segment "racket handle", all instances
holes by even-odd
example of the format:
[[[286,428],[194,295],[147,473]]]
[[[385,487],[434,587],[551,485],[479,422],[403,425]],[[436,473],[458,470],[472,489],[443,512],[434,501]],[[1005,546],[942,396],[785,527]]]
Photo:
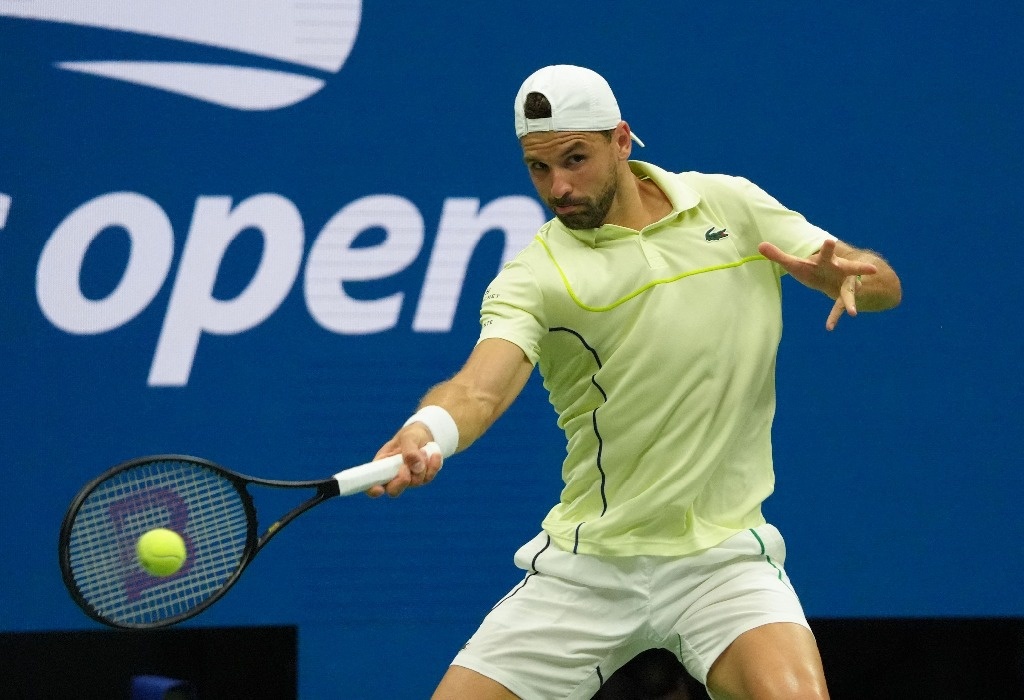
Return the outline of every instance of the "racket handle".
[[[334,479],[339,483],[339,495],[344,496],[350,495],[365,491],[373,486],[385,484],[398,474],[403,461],[401,454],[397,454],[382,459],[346,469],[334,475]],[[428,457],[441,452],[437,443],[431,442],[422,447]]]

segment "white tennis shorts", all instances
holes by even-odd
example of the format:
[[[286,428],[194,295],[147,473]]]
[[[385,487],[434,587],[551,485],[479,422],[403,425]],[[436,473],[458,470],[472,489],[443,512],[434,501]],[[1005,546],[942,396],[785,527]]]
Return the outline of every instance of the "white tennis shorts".
[[[611,673],[648,648],[666,648],[674,652],[692,675],[704,684],[713,661],[742,633],[768,623],[793,622],[809,628],[802,607],[784,570],[785,542],[775,526],[766,525],[740,532],[714,548],[686,557],[602,557],[572,554],[558,549],[543,532],[519,549],[514,562],[527,573],[524,579],[497,603],[453,662],[496,680],[524,700],[591,699]]]

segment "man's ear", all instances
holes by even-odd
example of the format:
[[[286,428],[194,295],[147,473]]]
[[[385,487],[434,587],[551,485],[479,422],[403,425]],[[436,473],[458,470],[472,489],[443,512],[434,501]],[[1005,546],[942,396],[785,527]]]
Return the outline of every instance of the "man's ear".
[[[631,135],[631,131],[628,125],[625,121],[621,121],[614,130],[613,135],[613,141],[616,147],[620,159],[627,160],[631,152],[633,143]]]

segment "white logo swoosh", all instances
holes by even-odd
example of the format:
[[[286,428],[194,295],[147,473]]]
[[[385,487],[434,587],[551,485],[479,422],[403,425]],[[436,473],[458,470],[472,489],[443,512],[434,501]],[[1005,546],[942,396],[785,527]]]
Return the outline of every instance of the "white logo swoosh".
[[[361,0],[188,0],[170,3],[166,0],[0,0],[0,16],[28,19],[121,31],[219,48],[279,61],[303,69],[335,74],[340,69],[353,47],[361,18]],[[57,62],[59,67],[153,87],[237,109],[273,109],[293,104],[312,95],[323,86],[325,80],[300,73],[242,66],[187,62],[127,61],[68,61]]]
[[[56,64],[64,69],[107,77],[166,90],[197,99],[241,110],[268,110],[292,105],[314,94],[325,84],[323,80],[285,72],[245,67],[189,63],[134,62],[114,61],[110,62],[63,62]]]

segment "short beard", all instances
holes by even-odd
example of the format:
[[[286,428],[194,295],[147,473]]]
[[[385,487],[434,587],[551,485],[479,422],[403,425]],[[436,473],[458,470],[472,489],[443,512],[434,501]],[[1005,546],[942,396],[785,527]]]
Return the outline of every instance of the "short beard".
[[[553,211],[556,206],[572,204],[582,206],[579,210],[566,214],[556,214],[556,216],[566,228],[577,230],[598,228],[604,223],[611,206],[617,194],[617,181],[613,167],[608,186],[599,194],[594,202],[588,199],[578,200],[568,198],[550,201],[549,205]]]

